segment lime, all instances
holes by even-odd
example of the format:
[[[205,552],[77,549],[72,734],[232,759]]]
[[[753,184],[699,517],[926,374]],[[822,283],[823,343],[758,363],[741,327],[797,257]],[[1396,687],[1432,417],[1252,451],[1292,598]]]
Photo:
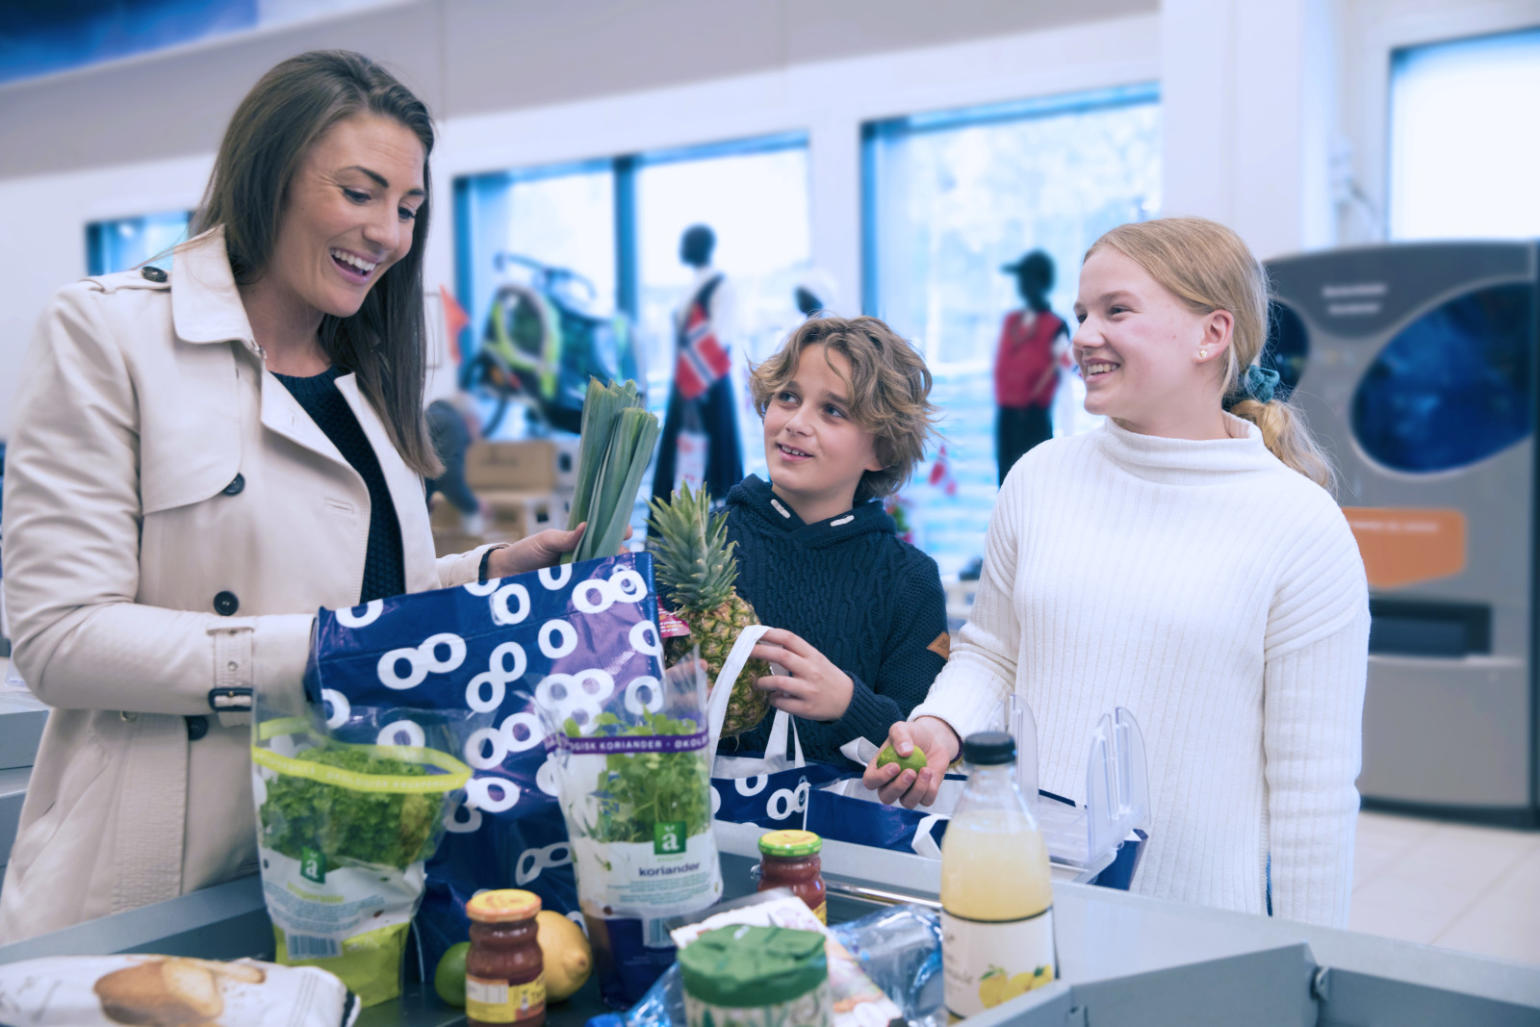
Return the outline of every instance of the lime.
[[[878,767],[897,762],[901,768],[918,772],[924,768],[927,764],[925,753],[918,745],[914,745],[911,754],[907,757],[900,757],[892,745],[888,742],[877,756],[876,764]]]
[[[462,1009],[466,1003],[466,958],[470,945],[468,941],[458,943],[450,947],[438,963],[434,976],[434,988],[439,998],[447,1004]]]

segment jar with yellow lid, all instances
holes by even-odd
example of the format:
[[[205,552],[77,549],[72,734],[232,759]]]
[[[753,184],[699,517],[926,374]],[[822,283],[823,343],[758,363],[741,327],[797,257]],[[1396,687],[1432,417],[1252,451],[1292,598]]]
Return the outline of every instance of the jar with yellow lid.
[[[537,915],[541,908],[541,898],[530,892],[513,888],[482,892],[467,902],[465,910],[470,921],[470,947],[466,957],[466,1023],[472,1027],[515,1024],[521,1027],[541,1027],[545,1021],[545,991],[542,953],[538,943]]]
[[[826,888],[821,875],[821,836],[807,830],[789,829],[769,832],[762,836],[758,843],[761,855],[759,891],[786,886],[807,904],[821,922],[827,923]]]

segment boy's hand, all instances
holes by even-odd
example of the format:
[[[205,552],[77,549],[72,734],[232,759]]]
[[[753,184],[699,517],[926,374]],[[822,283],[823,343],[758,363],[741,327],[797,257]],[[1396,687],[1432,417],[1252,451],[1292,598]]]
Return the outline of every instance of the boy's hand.
[[[754,648],[750,656],[784,667],[788,674],[760,677],[754,686],[769,693],[771,705],[792,715],[819,721],[834,721],[844,715],[852,700],[854,685],[852,679],[809,643],[788,629],[770,629]]]
[[[876,755],[864,771],[862,782],[868,788],[876,790],[881,801],[890,804],[898,800],[907,808],[933,803],[948,767],[960,753],[960,742],[956,733],[945,721],[935,717],[922,716],[913,721],[898,721],[891,727],[888,740],[900,757],[911,755],[916,744],[926,754],[926,766],[918,772],[902,768],[896,763],[876,766]]]

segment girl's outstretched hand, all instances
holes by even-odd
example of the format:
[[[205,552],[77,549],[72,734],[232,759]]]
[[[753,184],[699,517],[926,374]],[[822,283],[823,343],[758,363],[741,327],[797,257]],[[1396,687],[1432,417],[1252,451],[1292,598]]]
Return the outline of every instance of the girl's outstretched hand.
[[[957,758],[961,747],[957,734],[946,722],[936,717],[922,716],[913,721],[900,721],[891,726],[888,741],[901,758],[911,755],[916,745],[925,753],[926,766],[917,772],[893,762],[878,767],[876,755],[864,771],[862,781],[866,787],[877,791],[881,801],[890,804],[898,801],[907,808],[933,804],[948,767]]]

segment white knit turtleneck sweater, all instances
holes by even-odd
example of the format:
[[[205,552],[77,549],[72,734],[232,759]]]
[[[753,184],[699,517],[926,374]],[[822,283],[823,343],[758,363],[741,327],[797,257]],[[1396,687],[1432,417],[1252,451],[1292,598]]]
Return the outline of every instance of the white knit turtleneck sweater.
[[[1028,701],[1037,720],[1041,788],[1083,801],[1092,728],[1100,716],[1120,705],[1131,709],[1145,736],[1153,817],[1150,838],[1132,888],[1144,894],[1256,913],[1265,912],[1265,863],[1270,853],[1274,914],[1283,918],[1346,926],[1351,883],[1369,620],[1364,567],[1344,516],[1327,493],[1268,452],[1255,425],[1227,415],[1232,439],[1193,441],[1137,435],[1114,425],[1036,446],[1010,472],[993,511],[976,603],[927,699],[911,716],[940,716],[962,735],[998,725],[998,705],[1012,687]]]

